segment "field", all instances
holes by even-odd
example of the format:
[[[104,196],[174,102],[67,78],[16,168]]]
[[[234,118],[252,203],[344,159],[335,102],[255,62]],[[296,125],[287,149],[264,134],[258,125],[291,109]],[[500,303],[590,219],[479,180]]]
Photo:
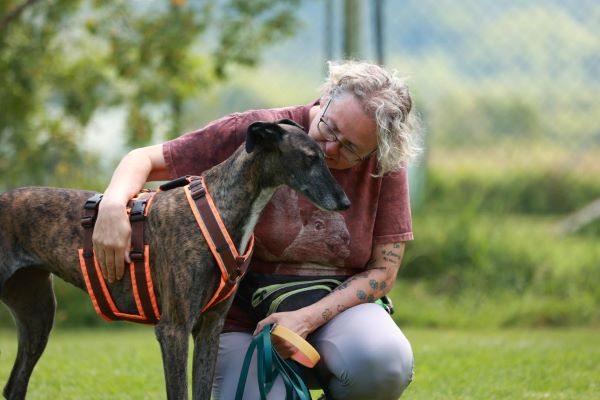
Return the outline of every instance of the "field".
[[[415,241],[409,243],[398,281],[390,294],[396,305],[395,320],[403,327],[413,346],[416,362],[415,379],[402,398],[411,400],[462,399],[546,399],[591,400],[600,399],[600,273],[599,221],[572,235],[565,236],[557,233],[557,226],[564,217],[600,196],[600,184],[596,176],[600,168],[600,152],[575,157],[569,151],[521,146],[525,151],[499,147],[492,152],[459,150],[431,153],[426,186],[421,193],[422,201],[415,205],[414,222]],[[34,373],[28,399],[163,399],[165,391],[159,348],[151,329],[119,325],[111,329],[93,313],[88,297],[57,279],[55,285],[59,301],[56,322],[58,328],[53,334],[47,351]],[[16,350],[14,332],[3,328],[13,325],[4,307],[0,307],[0,385],[6,381]]]
[[[600,336],[597,331],[588,329],[546,330],[452,330],[408,329],[406,333],[412,343],[416,361],[415,379],[402,398],[407,400],[464,399],[554,399],[583,400],[600,399]],[[151,328],[130,328],[132,329],[60,330],[53,332],[48,348],[34,372],[30,385],[29,399],[164,399],[163,378],[159,349]],[[0,333],[0,381],[6,381],[16,350],[14,333],[3,329]]]

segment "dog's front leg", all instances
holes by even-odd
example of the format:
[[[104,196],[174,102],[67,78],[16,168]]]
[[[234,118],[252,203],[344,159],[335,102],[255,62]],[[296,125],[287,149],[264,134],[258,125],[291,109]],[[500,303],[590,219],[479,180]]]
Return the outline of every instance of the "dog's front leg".
[[[192,379],[193,399],[198,400],[209,399],[212,388],[217,357],[218,353],[220,333],[222,329],[227,308],[218,306],[217,308],[225,308],[223,311],[219,310],[211,310],[203,314],[194,328],[192,332],[194,340],[194,347],[192,373],[193,375]]]
[[[187,386],[187,364],[188,350],[189,330],[184,326],[173,324],[162,320],[155,329],[155,332],[161,348],[167,394],[167,399],[173,400],[188,399]]]

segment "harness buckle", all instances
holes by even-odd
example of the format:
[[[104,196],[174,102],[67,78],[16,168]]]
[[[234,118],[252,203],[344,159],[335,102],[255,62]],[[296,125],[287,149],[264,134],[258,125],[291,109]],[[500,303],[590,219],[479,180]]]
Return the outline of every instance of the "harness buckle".
[[[81,226],[84,228],[92,228],[94,225],[95,220],[94,216],[90,216],[83,216],[81,219]]]
[[[206,195],[206,191],[200,180],[197,180],[190,183],[189,187],[191,195],[191,197],[195,200],[205,196]]]
[[[144,214],[146,203],[146,201],[140,200],[136,200],[138,201],[134,201],[133,206],[131,209],[130,214],[130,221],[133,222],[140,221],[144,219]]]
[[[97,209],[100,202],[102,200],[103,194],[99,193],[96,193],[96,194],[89,198],[88,198],[84,204],[84,209],[88,209],[93,210]]]
[[[144,253],[141,251],[136,250],[132,250],[129,254],[132,262],[139,261],[144,261]]]

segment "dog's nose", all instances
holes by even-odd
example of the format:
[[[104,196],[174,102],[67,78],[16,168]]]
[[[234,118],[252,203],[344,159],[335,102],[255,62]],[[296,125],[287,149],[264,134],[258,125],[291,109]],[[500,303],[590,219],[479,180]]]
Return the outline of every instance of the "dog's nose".
[[[344,195],[340,202],[339,201],[338,209],[341,210],[345,210],[349,208],[351,204],[350,200],[349,200],[345,194]]]

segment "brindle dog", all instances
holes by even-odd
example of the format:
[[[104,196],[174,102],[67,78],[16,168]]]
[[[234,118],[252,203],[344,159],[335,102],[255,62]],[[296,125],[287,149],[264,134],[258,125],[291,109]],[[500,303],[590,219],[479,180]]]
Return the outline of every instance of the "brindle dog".
[[[51,277],[55,275],[85,291],[78,255],[82,241],[83,229],[80,223],[83,202],[94,193],[87,191],[30,187],[13,190],[0,195],[0,298],[9,308],[16,322],[18,333],[18,353],[9,379],[2,394],[8,399],[24,399],[33,368],[44,350],[53,324],[56,304]],[[212,385],[220,332],[233,297],[201,314],[200,310],[216,290],[220,280],[220,271],[197,225],[182,188],[157,193],[146,222],[145,235],[151,250],[151,270],[162,318],[154,330],[161,347],[168,399],[187,399],[187,374],[188,340],[191,332],[194,342],[193,365],[193,399],[209,399]],[[256,122],[248,128],[246,142],[229,158],[204,174],[206,184],[229,232],[240,253],[244,251],[260,213],[278,187],[287,185],[303,194],[319,207],[326,210],[343,210],[350,206],[348,198],[329,172],[320,147],[294,121],[283,120],[275,122]],[[110,285],[110,290],[119,309],[127,313],[136,313],[136,306],[131,290],[131,280],[126,273],[125,278]]]

